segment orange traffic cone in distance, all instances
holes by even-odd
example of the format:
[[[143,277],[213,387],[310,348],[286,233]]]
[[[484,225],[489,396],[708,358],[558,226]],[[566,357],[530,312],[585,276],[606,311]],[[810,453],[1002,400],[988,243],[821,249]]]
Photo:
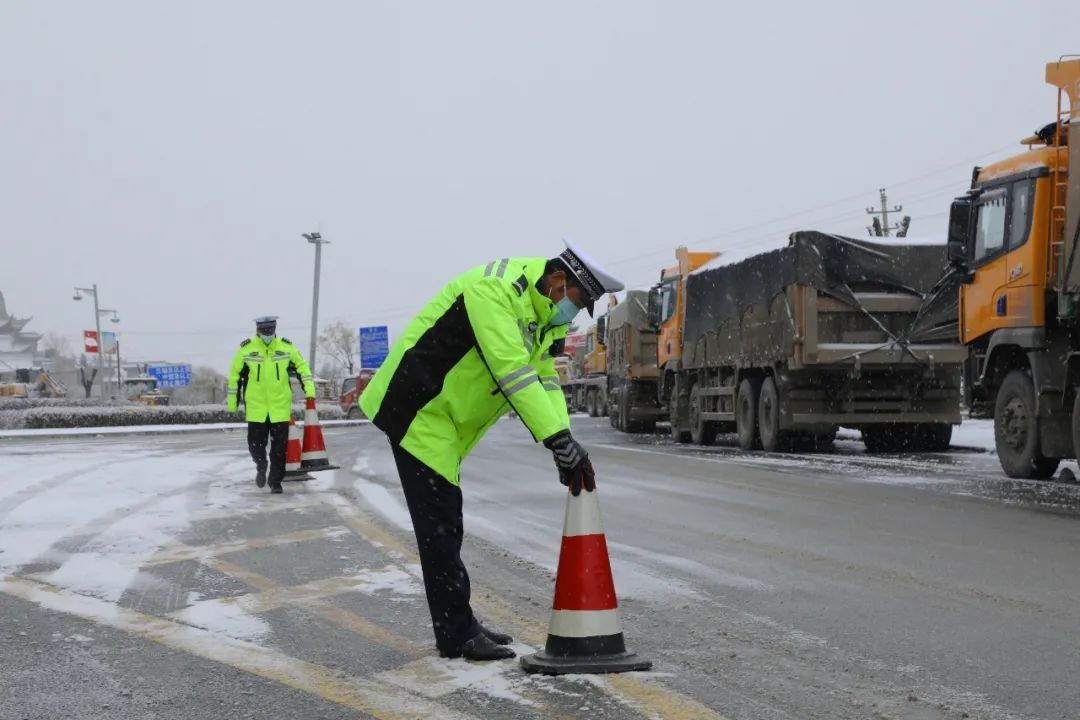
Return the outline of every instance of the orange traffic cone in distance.
[[[301,469],[311,472],[333,469],[339,468],[329,462],[321,427],[319,421],[314,398],[307,398],[306,403],[301,460]]]
[[[285,473],[283,480],[308,480],[312,479],[305,470],[301,469],[301,461],[302,451],[300,430],[293,419],[290,417],[288,441],[286,450]]]
[[[583,491],[577,497],[567,492],[567,503],[549,632],[544,650],[521,658],[521,666],[526,672],[557,675],[571,673],[608,673],[650,669],[653,664],[626,650],[604,532],[601,525],[597,491]]]

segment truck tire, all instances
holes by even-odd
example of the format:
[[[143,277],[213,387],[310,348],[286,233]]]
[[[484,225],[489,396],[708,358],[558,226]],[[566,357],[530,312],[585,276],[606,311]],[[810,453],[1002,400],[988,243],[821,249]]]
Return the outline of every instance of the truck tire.
[[[691,442],[692,438],[688,430],[679,426],[678,421],[678,414],[677,387],[672,392],[669,399],[669,417],[672,437],[676,443],[685,444]]]
[[[796,443],[794,434],[780,429],[779,421],[780,411],[780,396],[774,379],[770,376],[765,378],[760,387],[757,418],[761,448],[768,452],[789,452]]]
[[[586,391],[585,399],[586,411],[589,417],[597,417],[598,415],[596,404],[596,394],[594,390],[590,389]]]
[[[624,432],[632,434],[640,432],[637,422],[631,419],[631,411],[629,398],[631,393],[628,391],[621,394],[618,406],[619,422],[620,427]]]
[[[351,420],[360,419],[360,410],[357,405],[353,405],[349,407],[346,415],[347,419]]]
[[[995,444],[1000,464],[1008,477],[1023,479],[1048,479],[1056,470],[1061,459],[1044,457],[1040,451],[1039,431],[1036,412],[1035,393],[1030,374],[1025,370],[1013,370],[1006,377],[997,394],[994,417]]]
[[[702,406],[700,391],[700,385],[696,384],[691,388],[689,406],[689,419],[691,440],[696,445],[710,445],[714,443],[717,435],[717,426],[715,422],[706,421],[701,418]]]
[[[1072,411],[1072,429],[1073,449],[1074,457],[1080,457],[1080,388],[1078,388]]]
[[[944,452],[948,450],[951,444],[951,439],[953,431],[953,426],[949,424],[937,423],[925,423],[915,426],[915,440],[913,450],[917,452]]]
[[[862,440],[867,452],[873,454],[910,452],[916,450],[916,443],[917,437],[913,426],[893,423],[864,427],[861,431]]]
[[[761,380],[757,378],[744,378],[739,385],[736,400],[736,431],[738,436],[740,448],[744,450],[760,449],[760,440],[757,421]]]
[[[609,415],[609,405],[606,391],[601,389],[597,391],[597,415],[600,417],[604,417]]]

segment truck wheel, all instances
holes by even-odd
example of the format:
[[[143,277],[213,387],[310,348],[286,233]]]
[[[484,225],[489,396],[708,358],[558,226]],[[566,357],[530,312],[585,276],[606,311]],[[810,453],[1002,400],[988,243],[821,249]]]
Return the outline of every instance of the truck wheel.
[[[609,415],[609,407],[607,393],[601,390],[597,392],[597,416],[604,417]]]
[[[1073,449],[1074,457],[1080,457],[1080,389],[1077,389],[1076,399],[1074,401],[1072,416],[1072,429]]]
[[[586,411],[589,417],[597,417],[596,402],[596,396],[594,391],[589,390],[586,392],[585,401]]]
[[[760,449],[760,441],[757,420],[761,382],[759,378],[744,378],[739,385],[736,402],[736,429],[740,447],[744,450]]]
[[[669,413],[671,432],[674,441],[681,444],[689,443],[692,439],[689,431],[679,426],[678,421],[678,412],[677,389],[673,389],[669,401]]]
[[[951,444],[953,425],[938,423],[926,423],[915,426],[915,437],[914,450],[920,452],[944,452],[948,450]]]
[[[358,406],[352,405],[348,410],[346,415],[347,419],[352,420],[359,419],[360,415],[360,411]]]
[[[1044,457],[1040,451],[1040,439],[1035,404],[1035,393],[1030,374],[1024,370],[1014,370],[1007,375],[998,392],[995,405],[994,424],[996,450],[1002,468],[1009,477],[1021,479],[1045,479],[1052,476],[1061,460]]]
[[[717,435],[717,427],[715,422],[706,421],[701,418],[702,408],[702,401],[700,389],[700,385],[696,384],[691,389],[690,397],[689,412],[690,433],[692,442],[698,445],[710,445],[714,443]]]
[[[792,433],[780,429],[779,423],[780,409],[780,396],[774,380],[771,376],[765,378],[760,388],[757,420],[758,424],[761,445],[764,450],[770,452],[786,452],[791,450],[795,439]]]
[[[871,454],[892,453],[899,453],[913,450],[915,435],[909,426],[894,424],[882,424],[863,428],[861,434],[866,451]]]
[[[637,424],[630,418],[630,411],[629,392],[625,392],[621,394],[618,406],[619,421],[620,427],[624,432],[630,433],[634,433],[638,432]]]

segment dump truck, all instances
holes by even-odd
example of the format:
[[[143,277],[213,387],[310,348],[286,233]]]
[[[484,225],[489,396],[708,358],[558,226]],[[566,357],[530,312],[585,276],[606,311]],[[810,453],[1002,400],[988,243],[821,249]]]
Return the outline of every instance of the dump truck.
[[[658,402],[668,405],[673,436],[681,442],[711,444],[719,432],[736,432],[741,448],[781,451],[830,447],[839,426],[860,430],[870,452],[943,450],[949,446],[953,426],[960,423],[960,377],[967,351],[956,338],[957,283],[947,268],[946,243],[922,244],[896,239],[880,243],[809,231],[791,233],[786,246],[740,259],[694,257],[684,247],[677,251],[678,266],[650,291],[650,318],[660,330]]]
[[[654,431],[658,420],[666,419],[666,408],[658,403],[657,331],[649,322],[648,307],[648,291],[630,290],[622,301],[610,309],[606,319],[607,381],[608,412],[612,427],[630,433]]]
[[[569,412],[585,412],[592,417],[607,415],[608,406],[606,373],[607,369],[607,359],[604,341],[604,328],[606,316],[602,316],[584,332],[584,340],[580,343],[568,343],[567,354],[569,361],[565,374],[559,374]]]
[[[961,279],[959,324],[961,338],[970,351],[966,368],[965,392],[972,412],[993,417],[996,451],[1004,473],[1013,478],[1042,479],[1052,477],[1062,459],[1077,457],[1080,446],[1080,249],[1080,141],[1069,137],[1080,128],[1080,59],[1073,56],[1046,65],[1045,81],[1057,89],[1057,114],[1051,122],[1020,142],[1027,150],[997,163],[973,169],[970,190],[952,203],[949,224],[949,258]]]

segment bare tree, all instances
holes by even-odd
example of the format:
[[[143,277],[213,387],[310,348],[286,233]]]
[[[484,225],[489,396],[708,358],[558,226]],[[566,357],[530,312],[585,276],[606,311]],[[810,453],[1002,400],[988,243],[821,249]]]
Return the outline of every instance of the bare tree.
[[[208,403],[217,403],[225,400],[226,377],[213,368],[205,366],[197,366],[192,369],[191,383],[187,386],[175,389],[170,392],[170,402],[175,404],[182,405]]]
[[[79,374],[80,382],[84,389],[86,399],[90,399],[94,381],[97,375],[97,368],[89,368],[89,376],[87,376],[88,368],[84,365],[79,368]]]
[[[43,353],[45,357],[53,360],[73,357],[72,349],[70,339],[61,333],[49,332],[42,341]]]
[[[343,322],[339,321],[324,328],[318,337],[318,348],[328,356],[348,377],[356,374],[358,366],[358,332]],[[330,373],[330,375],[337,375],[337,373]]]

